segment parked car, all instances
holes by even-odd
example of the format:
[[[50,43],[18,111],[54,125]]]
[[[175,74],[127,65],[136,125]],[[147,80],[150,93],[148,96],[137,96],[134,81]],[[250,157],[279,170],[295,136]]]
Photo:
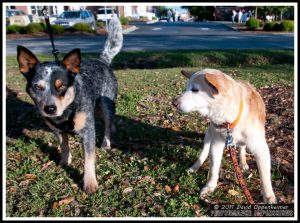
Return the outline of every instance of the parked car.
[[[106,8],[106,14],[105,12],[105,8],[100,8],[99,10],[98,8],[97,17],[97,21],[104,21],[105,23],[106,19],[108,22],[114,15],[118,15],[117,14],[116,10],[115,10],[111,8]]]
[[[6,12],[6,17],[14,16],[21,15],[25,15],[24,11],[16,9],[7,9]]]
[[[7,9],[6,12],[6,26],[15,24],[18,25],[28,25],[31,21],[29,16],[24,13],[24,11],[16,9]]]
[[[53,21],[52,20],[52,24],[62,25],[65,28],[69,28],[73,26],[78,23],[86,23],[90,25],[93,30],[97,29],[96,28],[96,21],[93,14],[90,10],[81,10],[73,11],[67,10],[69,11],[65,11],[61,14]]]

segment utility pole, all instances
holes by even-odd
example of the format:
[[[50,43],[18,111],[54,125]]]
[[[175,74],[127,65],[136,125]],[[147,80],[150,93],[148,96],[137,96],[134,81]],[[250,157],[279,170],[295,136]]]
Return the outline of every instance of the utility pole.
[[[107,15],[106,6],[104,6],[105,12],[105,19],[106,29],[108,32],[108,28]]]
[[[257,17],[258,9],[256,5],[255,10],[255,19],[259,18]]]

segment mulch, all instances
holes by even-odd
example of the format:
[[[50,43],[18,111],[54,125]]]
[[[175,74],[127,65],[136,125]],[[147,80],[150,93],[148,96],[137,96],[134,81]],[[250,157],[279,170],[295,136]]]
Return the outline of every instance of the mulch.
[[[263,87],[258,90],[262,96],[264,101],[266,105],[266,136],[270,151],[271,155],[272,162],[272,166],[278,168],[280,172],[287,176],[290,180],[294,180],[294,113],[294,86],[281,87],[277,86],[278,87]]]

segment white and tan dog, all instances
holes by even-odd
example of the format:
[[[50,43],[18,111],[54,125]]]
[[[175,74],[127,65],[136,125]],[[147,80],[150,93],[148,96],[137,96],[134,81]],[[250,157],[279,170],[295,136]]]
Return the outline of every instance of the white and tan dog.
[[[205,69],[195,73],[182,71],[183,75],[189,78],[186,91],[174,100],[173,104],[182,112],[188,112],[197,111],[203,116],[207,117],[211,122],[204,139],[204,147],[197,161],[188,171],[196,172],[209,155],[210,166],[207,185],[201,191],[200,196],[203,198],[211,193],[215,190],[219,176],[219,172],[227,131],[227,127],[231,128],[234,142],[241,149],[240,154],[240,165],[244,171],[249,169],[245,158],[246,149],[253,154],[257,163],[261,182],[262,193],[265,203],[276,203],[276,199],[272,188],[271,179],[271,166],[269,149],[265,137],[265,105],[260,95],[250,84],[233,80],[232,78],[218,70],[212,69]]]

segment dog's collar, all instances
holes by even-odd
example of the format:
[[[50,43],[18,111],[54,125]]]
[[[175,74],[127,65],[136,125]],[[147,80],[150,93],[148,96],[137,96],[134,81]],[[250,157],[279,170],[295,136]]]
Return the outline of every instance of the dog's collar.
[[[224,128],[231,129],[235,128],[238,123],[240,120],[242,115],[243,109],[243,100],[240,101],[239,112],[236,118],[232,123],[228,122],[224,122],[224,123],[220,125],[215,125],[219,128]]]

